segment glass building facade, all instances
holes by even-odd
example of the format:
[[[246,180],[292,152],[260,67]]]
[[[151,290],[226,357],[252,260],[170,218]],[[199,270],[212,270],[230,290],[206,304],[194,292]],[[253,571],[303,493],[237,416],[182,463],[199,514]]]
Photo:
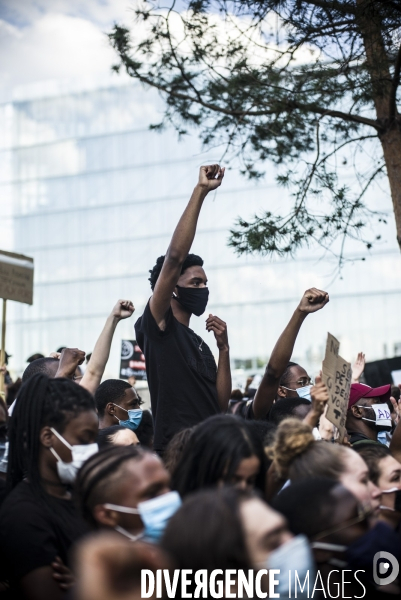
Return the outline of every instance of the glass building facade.
[[[9,302],[7,350],[12,356],[10,367],[15,374],[23,370],[27,356],[35,352],[48,353],[65,344],[91,351],[110,310],[119,298],[130,298],[137,308],[133,318],[118,325],[106,374],[118,377],[120,339],[134,337],[134,321],[140,315],[150,295],[148,272],[159,255],[164,254],[175,226],[197,180],[199,165],[217,161],[221,149],[203,152],[194,134],[178,141],[175,131],[154,132],[148,125],[160,121],[163,109],[158,97],[131,83],[38,98],[22,99],[0,106],[0,178],[1,200],[0,248],[29,255],[35,259],[35,286],[33,307]],[[245,217],[282,206],[286,192],[278,188],[269,175],[260,183],[250,183],[233,170],[227,171],[222,187],[205,201],[192,251],[203,256],[210,289],[210,311],[227,321],[233,366],[245,366],[253,371],[264,363],[303,293],[310,286],[328,290],[331,300],[324,310],[307,318],[295,347],[294,358],[316,373],[323,357],[327,330],[340,339],[342,355],[351,361],[361,349],[370,360],[401,354],[401,327],[398,317],[401,298],[400,259],[392,224],[384,230],[384,241],[362,261],[362,247],[351,249],[352,260],[345,264],[341,277],[333,278],[336,263],[324,257],[317,248],[302,251],[296,259],[274,260],[257,256],[237,257],[227,245],[229,230],[238,215]],[[203,317],[193,320],[193,329],[215,349],[213,337],[205,331]],[[381,210],[391,211],[390,201],[384,192],[376,201]]]

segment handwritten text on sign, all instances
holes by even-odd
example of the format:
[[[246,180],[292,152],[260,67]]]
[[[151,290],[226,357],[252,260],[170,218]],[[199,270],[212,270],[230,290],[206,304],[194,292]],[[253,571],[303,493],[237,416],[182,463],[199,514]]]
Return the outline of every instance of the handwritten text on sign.
[[[350,364],[339,355],[339,344],[338,340],[328,332],[325,357],[322,367],[323,380],[328,389],[329,395],[329,401],[326,416],[329,421],[335,425],[339,432],[339,441],[342,442],[346,433],[345,423],[350,391],[352,373]]]
[[[33,304],[33,282],[34,268],[33,259],[23,255],[2,251],[0,251],[0,298],[7,299],[29,304]]]

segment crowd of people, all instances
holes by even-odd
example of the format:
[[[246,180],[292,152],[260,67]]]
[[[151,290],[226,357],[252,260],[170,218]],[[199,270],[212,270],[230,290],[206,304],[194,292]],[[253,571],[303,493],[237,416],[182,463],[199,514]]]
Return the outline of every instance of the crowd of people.
[[[178,223],[165,256],[159,257],[150,272],[151,298],[135,325],[136,339],[145,356],[152,410],[144,410],[136,388],[123,379],[102,379],[118,321],[132,316],[135,308],[130,300],[119,300],[111,312],[83,371],[85,353],[77,348],[61,348],[51,356],[33,355],[20,380],[12,382],[5,367],[7,395],[0,399],[0,600],[20,598],[27,600],[122,600],[143,597],[141,572],[156,574],[159,587],[145,597],[171,597],[390,598],[401,594],[397,563],[401,558],[401,422],[400,390],[387,382],[376,389],[362,383],[365,355],[359,354],[354,364],[346,417],[347,435],[341,443],[336,429],[326,417],[329,395],[320,373],[313,379],[300,364],[291,362],[294,346],[304,320],[330,302],[327,292],[314,288],[306,291],[272,350],[268,364],[257,386],[250,379],[244,391],[232,390],[227,324],[218,316],[209,314],[205,321],[206,332],[212,332],[217,348],[218,362],[205,340],[190,328],[191,317],[205,314],[209,292],[202,258],[190,253],[200,211],[208,193],[221,185],[225,170],[213,164],[200,169],[199,180]],[[213,585],[202,585],[198,575],[188,583],[183,572],[215,574]],[[257,594],[252,580],[245,585],[239,573],[261,573]],[[171,574],[161,585],[157,573]],[[272,573],[282,573],[278,581]]]

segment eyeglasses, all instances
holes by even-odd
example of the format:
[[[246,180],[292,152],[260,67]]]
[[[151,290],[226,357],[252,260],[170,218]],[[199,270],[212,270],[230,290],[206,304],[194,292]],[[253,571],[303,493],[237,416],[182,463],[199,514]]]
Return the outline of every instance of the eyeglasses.
[[[314,381],[310,378],[309,377],[307,378],[302,378],[296,381],[289,382],[289,384],[295,384],[300,386],[301,387],[305,387],[309,385],[314,385]]]
[[[313,541],[317,541],[326,537],[333,534],[343,530],[353,525],[367,521],[368,517],[374,513],[374,509],[369,508],[360,506],[358,508],[358,516],[354,518],[348,520],[343,523],[323,531],[318,534],[314,536]]]

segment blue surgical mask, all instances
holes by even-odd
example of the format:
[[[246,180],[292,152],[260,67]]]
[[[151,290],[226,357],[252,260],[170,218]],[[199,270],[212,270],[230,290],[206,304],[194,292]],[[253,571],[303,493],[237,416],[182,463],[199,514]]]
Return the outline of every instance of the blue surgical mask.
[[[312,385],[307,385],[309,386],[304,386],[300,388],[295,389],[289,388],[285,386],[280,386],[288,390],[297,392],[298,396],[299,397],[307,400],[311,402],[312,400],[311,395],[311,391]]]
[[[390,446],[391,439],[391,435],[386,431],[382,430],[377,433],[377,441],[384,445],[388,447]]]
[[[307,400],[311,402],[312,401],[311,394],[312,385],[308,385],[297,389],[296,390],[299,397]]]
[[[291,570],[291,575],[292,589],[294,585],[295,571],[297,571],[298,579],[302,583],[309,574],[309,581],[314,581],[315,575],[315,567],[307,537],[303,535],[298,535],[275,550],[268,556],[266,569],[278,569],[280,573],[279,578],[279,583],[275,590],[281,598],[290,598],[289,573]],[[297,591],[297,598],[309,598],[307,586],[305,586],[302,593],[298,587]]]
[[[120,426],[128,428],[134,431],[138,428],[140,424],[142,419],[143,413],[142,409],[133,409],[127,410],[120,406],[114,403],[114,405],[118,407],[128,413],[129,419],[127,420],[119,420],[115,414],[114,416],[119,422]]]
[[[173,515],[181,506],[181,499],[177,491],[172,491],[167,493],[146,501],[139,503],[137,508],[126,507],[107,503],[103,507],[120,512],[131,514],[139,514],[144,525],[144,531],[138,535],[134,535],[119,526],[115,529],[133,541],[140,539],[153,543],[158,543],[163,534],[169,520]]]

